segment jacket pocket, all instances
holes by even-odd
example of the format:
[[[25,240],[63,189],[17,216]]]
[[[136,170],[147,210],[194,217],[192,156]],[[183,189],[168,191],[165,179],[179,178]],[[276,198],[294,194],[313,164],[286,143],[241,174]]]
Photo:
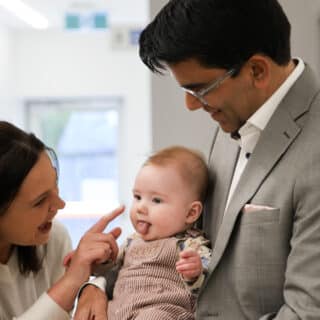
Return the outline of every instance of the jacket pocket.
[[[250,224],[258,224],[271,223],[279,221],[280,211],[281,210],[277,208],[267,209],[263,208],[254,210],[246,211],[246,208],[243,208],[240,217],[240,223],[241,225]]]

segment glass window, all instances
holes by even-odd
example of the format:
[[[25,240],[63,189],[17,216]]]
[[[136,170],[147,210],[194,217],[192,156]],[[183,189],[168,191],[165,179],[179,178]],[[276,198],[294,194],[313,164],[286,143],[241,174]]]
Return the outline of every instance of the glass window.
[[[30,100],[26,102],[26,113],[29,130],[38,135],[46,144],[54,149],[58,155],[60,168],[59,187],[61,196],[66,202],[66,208],[61,211],[58,216],[68,229],[72,238],[73,243],[75,247],[84,232],[102,215],[118,205],[118,142],[119,112],[121,103],[121,99],[91,99]]]

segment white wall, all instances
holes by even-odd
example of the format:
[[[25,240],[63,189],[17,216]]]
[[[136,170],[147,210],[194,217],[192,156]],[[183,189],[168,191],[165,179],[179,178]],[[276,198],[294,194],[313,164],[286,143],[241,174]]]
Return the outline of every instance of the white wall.
[[[19,114],[17,109],[16,111],[15,83],[14,82],[15,78],[14,53],[14,42],[12,37],[13,33],[8,29],[4,26],[0,24],[0,119],[5,119],[9,121],[14,121],[19,122],[20,119]]]
[[[15,34],[14,38],[15,48],[14,52],[15,86],[16,94],[19,99],[34,97],[59,97],[102,96],[114,95],[122,97],[124,102],[122,110],[120,145],[120,178],[119,182],[121,202],[128,203],[131,198],[131,190],[134,178],[144,156],[150,153],[151,145],[150,118],[150,100],[148,91],[150,75],[138,59],[137,48],[129,50],[114,50],[110,47],[108,34],[47,32],[21,31]],[[1,104],[0,113],[5,118],[13,119]],[[0,64],[7,65],[5,57],[0,57]],[[22,114],[21,106],[17,107],[21,109],[16,114]],[[0,92],[6,92],[5,88]],[[1,82],[6,83],[4,78]],[[0,74],[3,74],[3,67]]]
[[[300,56],[317,71],[318,78],[320,78],[320,6],[320,0],[307,0],[303,1],[299,0],[279,0],[290,21],[292,26],[291,36],[292,50],[293,56]]]

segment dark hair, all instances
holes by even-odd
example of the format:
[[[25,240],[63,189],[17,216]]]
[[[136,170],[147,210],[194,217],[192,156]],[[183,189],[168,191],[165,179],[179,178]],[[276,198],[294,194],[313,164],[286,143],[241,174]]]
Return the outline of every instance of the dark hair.
[[[37,138],[33,134],[29,134],[9,123],[4,121],[0,121],[0,216],[5,215],[12,202],[18,193],[22,183],[29,172],[38,160],[40,153],[46,149],[45,145]],[[40,270],[42,263],[41,259],[38,255],[36,246],[16,246],[18,258],[19,269],[22,274],[27,274],[30,272],[37,272]]]
[[[140,46],[139,53],[142,60],[153,72],[160,72],[166,68],[166,64],[175,64],[194,57],[202,66],[212,68],[240,68],[253,54],[264,54],[280,65],[286,65],[291,59],[290,46],[290,34],[291,26],[282,8],[277,0],[170,0],[162,9],[155,18],[142,32],[139,40]]]

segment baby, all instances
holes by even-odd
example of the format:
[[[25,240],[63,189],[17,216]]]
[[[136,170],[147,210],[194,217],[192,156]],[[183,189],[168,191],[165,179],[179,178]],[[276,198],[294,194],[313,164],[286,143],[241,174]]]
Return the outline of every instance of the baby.
[[[196,152],[183,147],[170,147],[162,150],[149,157],[141,168],[136,177],[133,190],[133,201],[130,211],[130,217],[136,233],[129,237],[121,248],[116,262],[106,276],[108,297],[112,299],[108,302],[108,320],[127,320],[131,319],[142,320],[194,320],[194,316],[196,296],[204,282],[211,253],[209,241],[205,239],[202,232],[193,226],[201,214],[208,181],[208,169],[202,157]]]

